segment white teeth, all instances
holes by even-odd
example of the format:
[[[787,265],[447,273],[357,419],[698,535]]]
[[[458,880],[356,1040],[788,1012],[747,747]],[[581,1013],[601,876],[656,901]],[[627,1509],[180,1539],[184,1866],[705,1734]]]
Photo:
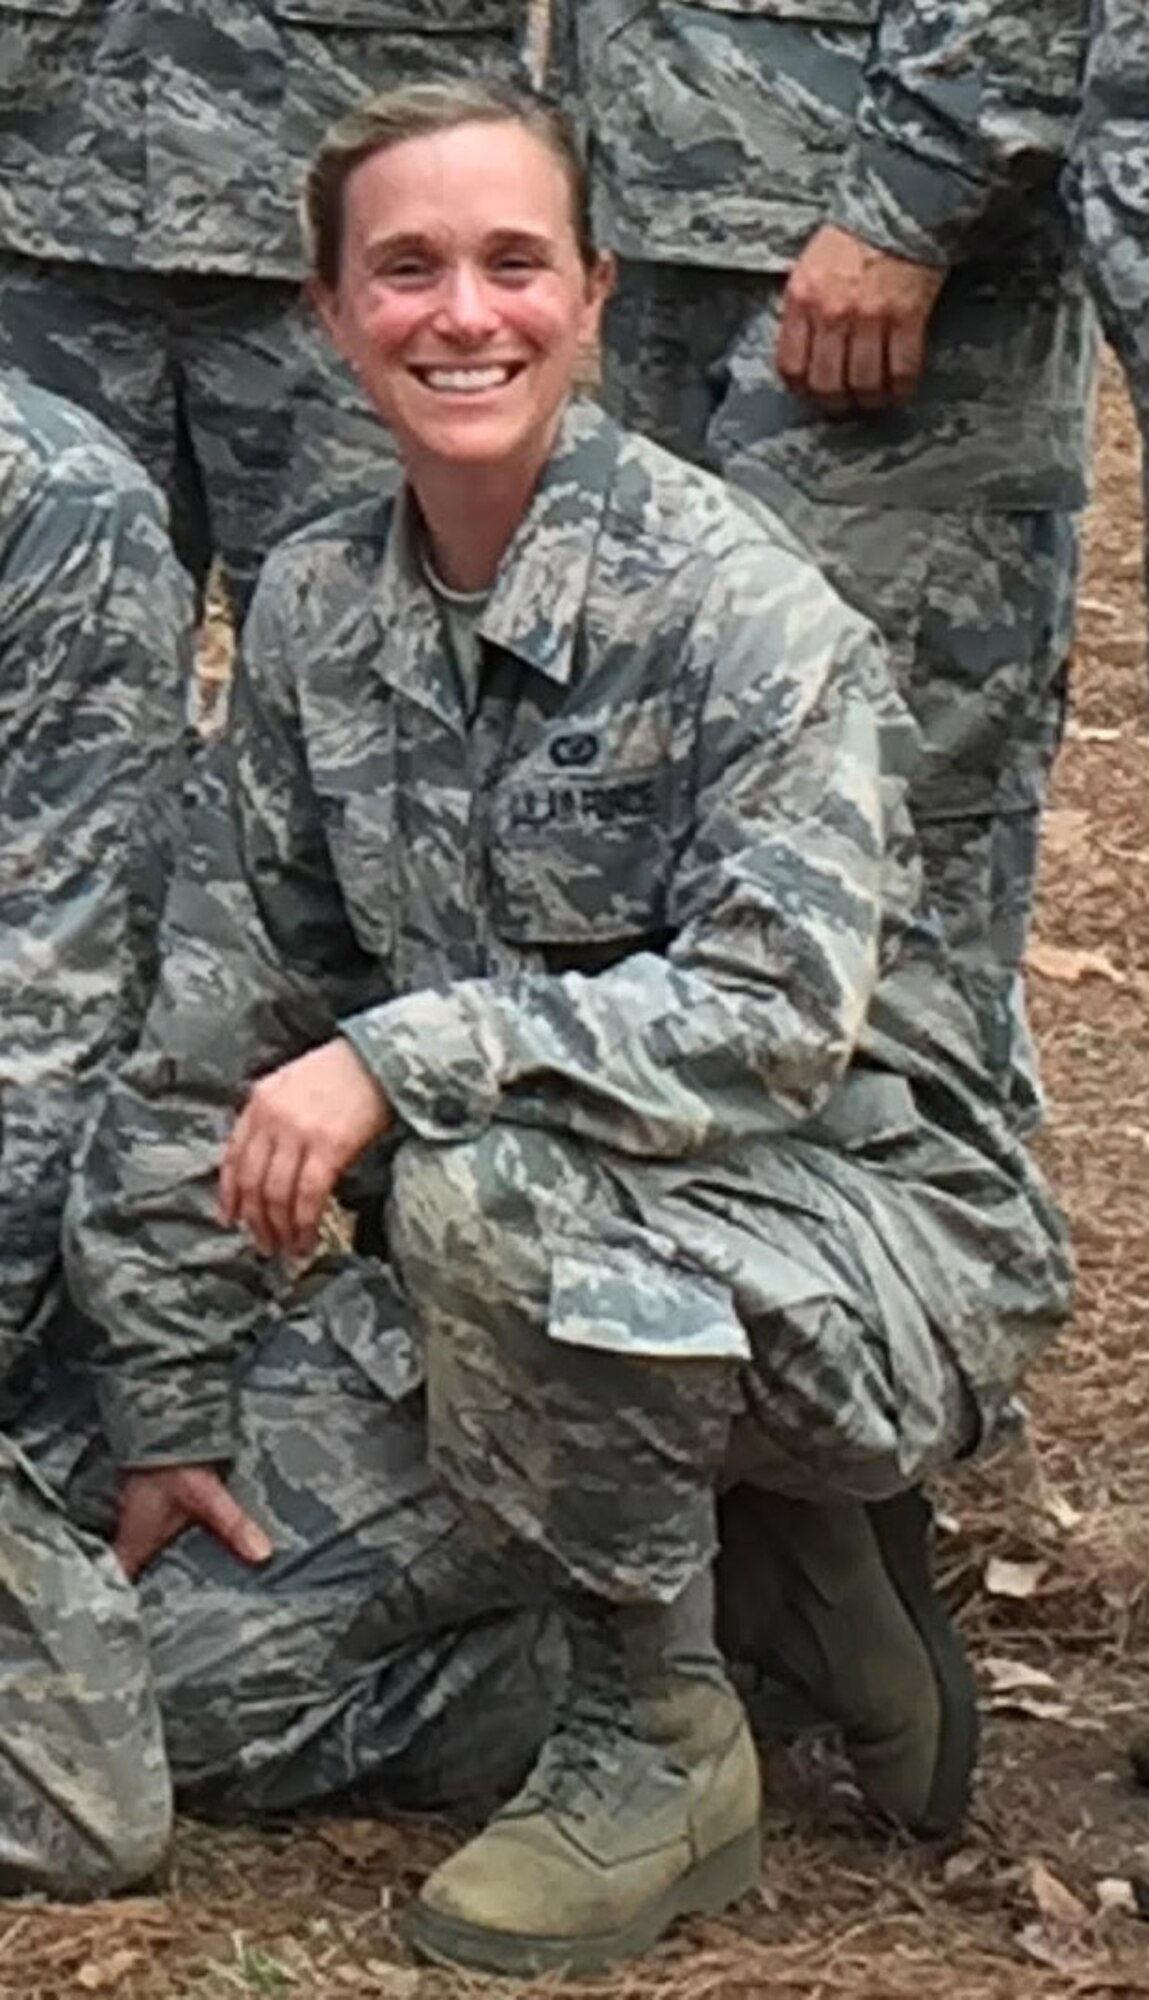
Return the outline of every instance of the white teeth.
[[[479,368],[429,369],[424,372],[425,383],[434,390],[449,393],[478,393],[503,386],[511,380],[513,370],[509,365],[499,364]]]

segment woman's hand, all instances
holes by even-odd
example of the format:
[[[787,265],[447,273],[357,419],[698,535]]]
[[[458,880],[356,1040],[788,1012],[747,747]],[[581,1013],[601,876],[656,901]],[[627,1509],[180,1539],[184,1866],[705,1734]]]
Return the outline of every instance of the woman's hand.
[[[300,1258],[313,1252],[323,1212],[343,1172],[371,1143],[386,1133],[394,1119],[389,1101],[348,1043],[338,1038],[265,1076],[253,1087],[225,1151],[221,1167],[218,1212],[222,1224],[242,1226],[264,1253]]]

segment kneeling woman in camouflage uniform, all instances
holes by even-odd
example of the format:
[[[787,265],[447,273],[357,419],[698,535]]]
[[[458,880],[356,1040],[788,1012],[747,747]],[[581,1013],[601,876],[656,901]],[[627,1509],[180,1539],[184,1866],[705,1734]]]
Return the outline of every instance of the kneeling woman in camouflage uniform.
[[[427,1955],[502,1971],[597,1967],[651,1942],[679,1912],[722,1907],[753,1885],[758,1863],[759,1771],[745,1716],[715,1641],[711,1574],[720,1488],[729,1530],[724,1626],[733,1643],[805,1685],[841,1725],[870,1803],[922,1833],[952,1827],[963,1810],[974,1751],[975,1707],[961,1648],[929,1585],[919,1482],[1000,1431],[1020,1369],[1065,1315],[1068,1261],[1058,1217],[999,1115],[921,893],[904,793],[914,742],[874,638],[752,503],[614,424],[573,393],[610,278],[588,239],[579,171],[561,127],[488,92],[461,86],[383,97],[329,136],[308,181],[315,295],[328,328],[399,441],[406,491],[304,533],[272,557],[253,606],[218,812],[207,798],[168,925],[186,932],[135,1065],[93,1142],[73,1264],[111,1342],[104,1414],[129,1466],[120,1542],[133,1565],[190,1516],[253,1550],[211,1470],[234,1451],[229,1367],[258,1255],[284,1266],[310,1254],[331,1192],[360,1210],[358,1347],[381,1367],[398,1327],[417,1336],[433,1469],[521,1590],[556,1606],[569,1640],[571,1675],[525,1786],[423,1887],[410,1936]],[[176,1134],[201,1141],[199,1183],[180,1166]],[[322,1264],[292,1310],[322,1310]]]

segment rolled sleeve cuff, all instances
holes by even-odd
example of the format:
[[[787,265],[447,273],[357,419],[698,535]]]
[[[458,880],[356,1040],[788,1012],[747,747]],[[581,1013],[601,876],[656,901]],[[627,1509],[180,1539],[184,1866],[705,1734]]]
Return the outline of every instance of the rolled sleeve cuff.
[[[384,1092],[401,1124],[421,1139],[446,1145],[476,1137],[491,1123],[503,1088],[503,1046],[495,1019],[475,990],[457,987],[446,993],[418,992],[343,1020],[339,1029]]]
[[[229,1375],[205,1378],[203,1369],[166,1375],[162,1386],[126,1385],[106,1380],[99,1384],[100,1416],[115,1462],[124,1469],[191,1464],[230,1464],[237,1455],[240,1431],[237,1398]]]
[[[986,205],[986,187],[957,174],[952,167],[932,164],[873,134],[859,139],[850,150],[837,181],[828,219],[877,248],[904,259],[944,269],[961,259]]]

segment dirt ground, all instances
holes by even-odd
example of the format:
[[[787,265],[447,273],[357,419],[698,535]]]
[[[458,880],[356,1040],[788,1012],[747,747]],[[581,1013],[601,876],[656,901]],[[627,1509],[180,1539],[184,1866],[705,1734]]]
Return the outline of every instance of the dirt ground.
[[[1149,1710],[1149,1397],[1144,1354],[1149,1342],[1149,1233],[1143,1223],[1149,1167],[1149,758],[1136,434],[1114,371],[1102,394],[1096,505],[1091,516],[1071,714],[1048,824],[1040,918],[1031,956],[1031,994],[1052,1108],[1042,1152],[1075,1223],[1082,1284],[1077,1322],[1033,1382],[1034,1450],[1008,1467],[955,1485],[944,1497],[939,1562],[980,1667],[989,1717],[975,1812],[960,1842],[924,1853],[873,1837],[828,1749],[774,1752],[767,1769],[767,1849],[760,1891],[726,1922],[689,1925],[624,1977],[563,1990],[615,2000],[734,2000],[758,1994],[777,2000],[917,2000],[933,1986],[960,2000],[1064,2000],[1149,1994],[1149,1853],[1149,1797],[1130,1782],[1124,1748]],[[453,1979],[414,1967],[397,1938],[393,1920],[429,1865],[452,1844],[451,1829],[413,1821],[328,1823],[250,1834],[183,1824],[165,1892],[76,1912],[28,1902],[0,1904],[0,1995],[35,2000],[104,1993],[120,2000],[224,2000],[239,1994],[303,2000],[463,2000],[472,1993],[538,1995],[553,1988]]]

